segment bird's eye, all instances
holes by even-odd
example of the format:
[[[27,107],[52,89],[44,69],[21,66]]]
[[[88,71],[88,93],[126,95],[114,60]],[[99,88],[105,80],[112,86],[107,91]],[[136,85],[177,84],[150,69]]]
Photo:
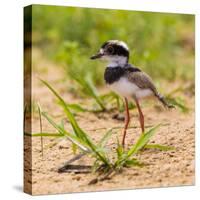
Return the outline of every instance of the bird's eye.
[[[108,46],[106,50],[108,51],[106,52],[110,52],[108,53],[112,54],[114,53],[114,48],[112,46]]]

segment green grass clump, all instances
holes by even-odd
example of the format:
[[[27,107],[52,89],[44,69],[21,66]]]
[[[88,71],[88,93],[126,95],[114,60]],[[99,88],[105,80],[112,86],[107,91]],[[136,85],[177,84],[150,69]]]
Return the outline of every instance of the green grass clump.
[[[71,75],[76,82],[80,85],[86,94],[87,95],[92,98],[93,98],[100,108],[100,111],[105,111],[106,109],[106,108],[103,101],[102,102],[102,97],[101,99],[97,91],[97,90],[92,82],[92,80],[88,78],[81,77],[81,76],[77,74],[73,74]]]
[[[186,88],[184,88],[181,86],[178,87],[174,89],[169,93],[167,94],[166,99],[168,102],[178,108],[181,112],[186,113],[188,113],[190,109],[189,108],[186,104],[184,100],[180,95],[176,97],[174,97],[175,94],[179,92],[180,94],[180,92],[183,93],[185,89]]]
[[[100,141],[96,143],[89,137],[88,133],[83,130],[78,124],[74,116],[69,109],[68,105],[58,93],[46,82],[42,81],[50,90],[54,94],[68,119],[72,127],[73,132],[67,131],[64,127],[63,123],[58,124],[46,113],[40,110],[42,116],[56,129],[57,133],[44,133],[46,132],[32,134],[32,136],[62,137],[67,139],[73,144],[73,148],[78,148],[80,152],[85,154],[94,158],[93,171],[102,172],[108,176],[111,172],[116,172],[124,167],[137,166],[143,166],[143,164],[134,157],[140,151],[145,148],[154,148],[162,150],[167,150],[171,149],[171,147],[154,144],[147,144],[156,131],[160,125],[155,126],[146,132],[140,135],[139,139],[128,149],[124,149],[121,144],[117,141],[117,147],[114,153],[107,146],[108,141],[112,134],[112,129],[108,130],[100,140]],[[114,154],[114,159],[112,158]]]

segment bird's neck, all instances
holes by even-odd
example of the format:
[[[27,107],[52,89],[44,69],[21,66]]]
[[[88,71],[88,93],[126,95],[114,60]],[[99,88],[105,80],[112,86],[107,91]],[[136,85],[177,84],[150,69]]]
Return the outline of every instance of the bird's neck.
[[[111,60],[110,58],[110,61],[108,65],[108,67],[120,67],[118,66],[123,67],[125,67],[128,63],[128,58],[123,56],[119,56],[115,57],[114,56]]]

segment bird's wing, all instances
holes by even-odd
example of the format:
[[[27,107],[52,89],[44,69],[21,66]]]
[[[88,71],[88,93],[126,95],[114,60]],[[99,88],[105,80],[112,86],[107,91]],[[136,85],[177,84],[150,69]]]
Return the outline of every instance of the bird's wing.
[[[143,72],[139,71],[137,72],[127,72],[127,76],[129,81],[137,85],[139,88],[144,89],[151,89],[155,95],[156,94],[158,93],[156,88],[150,76]]]
[[[160,94],[158,92],[150,76],[149,77],[146,73],[139,71],[132,72],[128,71],[126,72],[127,74],[128,80],[133,83],[137,85],[139,88],[144,89],[150,89],[158,99],[165,107],[170,108],[174,108],[174,106],[168,103],[164,97]]]

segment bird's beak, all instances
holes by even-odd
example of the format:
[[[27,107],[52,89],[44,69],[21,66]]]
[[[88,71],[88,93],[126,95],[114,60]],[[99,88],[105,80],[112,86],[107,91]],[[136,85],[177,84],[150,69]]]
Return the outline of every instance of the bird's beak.
[[[90,59],[96,59],[101,58],[104,54],[99,52],[98,54],[97,52],[97,54],[90,57]]]

